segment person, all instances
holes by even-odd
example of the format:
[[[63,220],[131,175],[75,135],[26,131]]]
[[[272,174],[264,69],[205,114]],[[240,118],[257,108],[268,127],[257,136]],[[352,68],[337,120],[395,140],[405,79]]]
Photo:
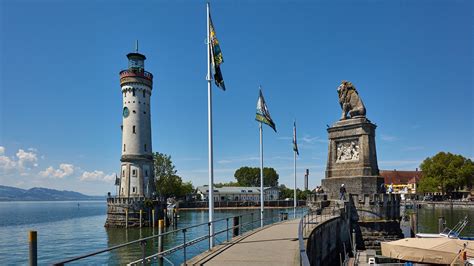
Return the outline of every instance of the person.
[[[388,192],[389,194],[393,193],[393,183],[391,183],[388,188]]]
[[[344,184],[341,184],[340,191],[340,200],[345,200],[345,195],[346,191],[345,186]]]
[[[380,187],[380,193],[381,193],[385,194],[386,192],[386,188],[384,183],[382,183]]]

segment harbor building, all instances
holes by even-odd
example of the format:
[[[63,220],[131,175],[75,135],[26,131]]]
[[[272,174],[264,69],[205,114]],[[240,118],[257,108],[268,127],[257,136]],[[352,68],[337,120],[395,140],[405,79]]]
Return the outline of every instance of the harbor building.
[[[416,194],[417,185],[420,180],[422,176],[422,171],[418,171],[417,167],[415,171],[392,170],[380,170],[380,174],[384,179],[385,186],[387,192],[390,185],[393,189],[392,193],[407,194]]]
[[[250,201],[255,202],[260,202],[260,187],[223,187],[219,188],[214,188],[214,202],[231,201],[237,201],[246,202]],[[264,187],[264,200],[266,201],[279,200],[279,189],[276,187]],[[201,200],[208,200],[209,188],[208,186],[200,186],[196,188],[196,193],[200,196]]]

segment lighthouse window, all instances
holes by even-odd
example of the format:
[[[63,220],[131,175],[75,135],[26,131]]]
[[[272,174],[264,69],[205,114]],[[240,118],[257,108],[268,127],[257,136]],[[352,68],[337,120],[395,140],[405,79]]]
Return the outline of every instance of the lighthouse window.
[[[136,126],[133,126],[133,133],[136,133]]]
[[[125,170],[123,170],[122,173],[122,177],[125,177]]]
[[[135,89],[133,89],[132,92],[133,96],[135,96]]]
[[[145,153],[147,150],[147,146],[148,145],[144,144],[144,149]]]
[[[143,97],[146,97],[145,92],[145,90],[143,90]]]
[[[135,109],[134,111],[133,109],[133,113],[136,113]]]
[[[146,114],[146,111],[142,112],[145,114]]]
[[[126,144],[124,144],[123,149],[124,153],[126,150]]]
[[[149,171],[145,170],[145,176],[148,176],[148,172]]]
[[[134,193],[136,191],[136,187],[133,187],[132,191],[133,190]]]
[[[132,176],[136,177],[136,171],[134,168],[132,171]]]

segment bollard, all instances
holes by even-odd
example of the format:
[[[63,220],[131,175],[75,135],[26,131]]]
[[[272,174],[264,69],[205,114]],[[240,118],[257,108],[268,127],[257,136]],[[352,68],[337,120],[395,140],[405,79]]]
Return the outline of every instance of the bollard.
[[[415,231],[415,222],[414,220],[415,214],[411,213],[410,215],[409,213],[410,231],[410,237],[414,238],[416,234]]]
[[[28,235],[29,245],[29,265],[32,266],[36,266],[37,264],[37,232],[35,231],[29,231]]]
[[[152,209],[152,226],[154,229],[155,225],[155,209]]]
[[[239,216],[235,216],[234,218],[233,216],[233,237],[238,236],[239,234]]]
[[[439,233],[442,233],[444,231],[445,225],[445,218],[442,216],[440,216],[438,220],[438,229]]]
[[[140,209],[139,216],[139,227],[142,228],[142,223],[143,211],[144,210]]]
[[[128,209],[126,209],[125,212],[125,228],[128,228]]]
[[[356,245],[356,233],[354,228],[352,233],[353,247],[354,250],[353,251],[354,257],[355,255],[357,250]]]
[[[158,242],[158,252],[162,252],[163,250],[163,237],[162,235],[164,231],[164,220],[162,219],[161,218],[158,222],[158,235],[159,233]],[[159,256],[159,265],[163,265],[163,257],[161,256]]]
[[[163,217],[164,221],[164,225],[166,228],[168,224],[167,217],[167,209],[163,209],[163,215],[164,219]]]

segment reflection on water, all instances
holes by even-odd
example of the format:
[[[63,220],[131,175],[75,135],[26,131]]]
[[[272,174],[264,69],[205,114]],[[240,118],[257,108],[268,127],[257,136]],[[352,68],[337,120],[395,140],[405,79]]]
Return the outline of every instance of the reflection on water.
[[[440,216],[444,217],[446,221],[446,225],[450,228],[452,228],[461,220],[467,215],[470,222],[465,228],[461,235],[466,236],[474,236],[474,207],[455,207],[445,206],[441,207],[438,205],[435,209],[434,205],[423,205],[418,211],[419,220],[418,222],[419,232],[428,233],[438,233],[438,220]]]

